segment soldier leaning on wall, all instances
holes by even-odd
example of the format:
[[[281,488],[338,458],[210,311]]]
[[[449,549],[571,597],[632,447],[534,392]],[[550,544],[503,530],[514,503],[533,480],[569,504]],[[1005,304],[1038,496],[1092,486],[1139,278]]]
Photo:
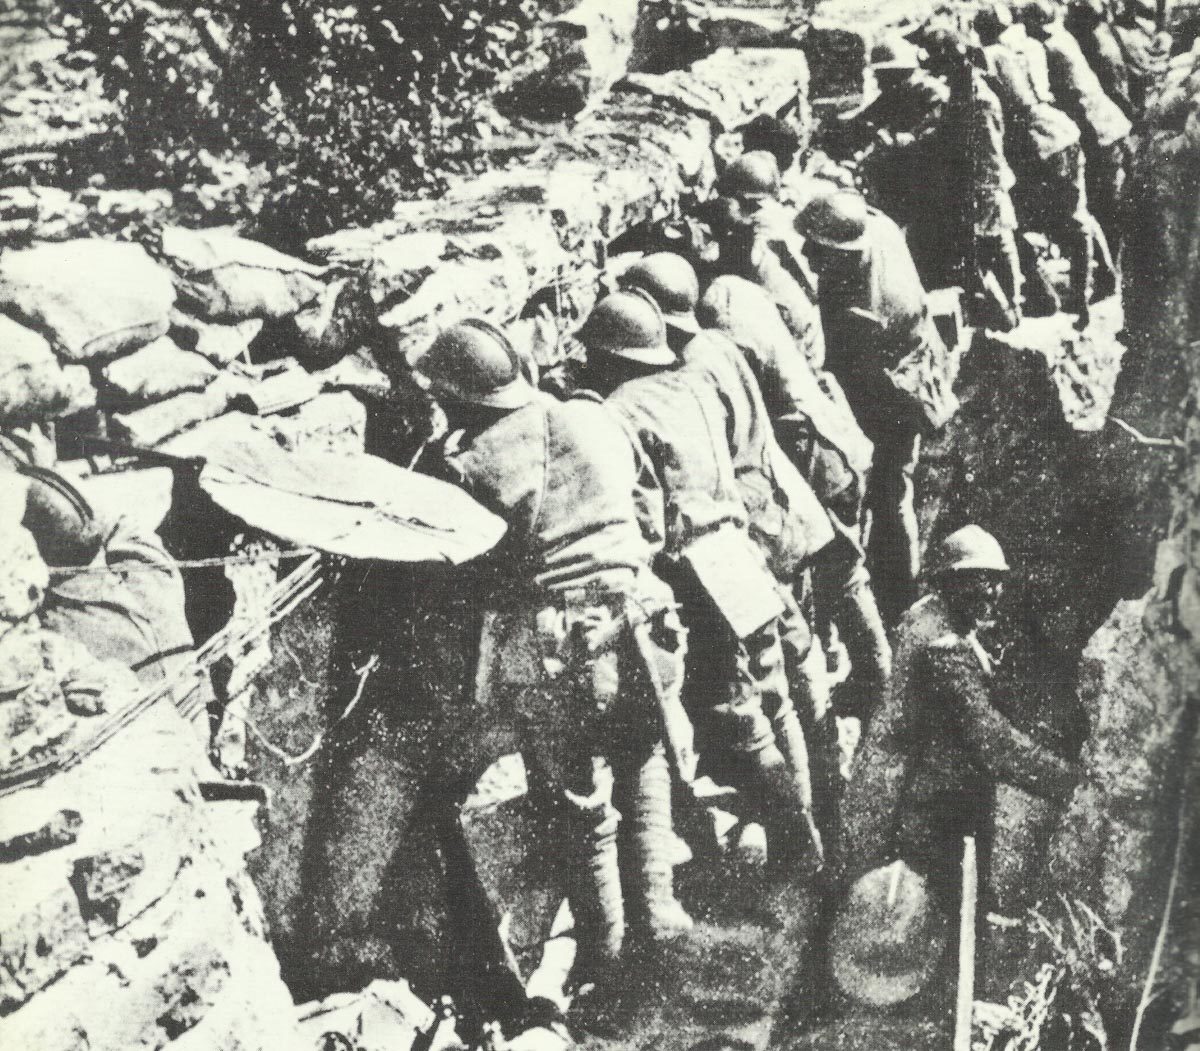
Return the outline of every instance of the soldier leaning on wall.
[[[812,813],[812,789],[805,741],[790,697],[779,634],[779,616],[785,611],[776,585],[749,534],[725,431],[725,412],[716,388],[682,369],[669,345],[662,312],[651,296],[636,291],[614,293],[599,303],[578,334],[589,355],[584,380],[618,413],[633,439],[638,459],[637,497],[644,535],[659,553],[655,566],[676,592],[690,640],[684,693],[695,723],[702,770],[740,790],[743,819],[766,829],[772,866],[783,876],[793,874],[808,842],[818,862],[823,851]]]
[[[885,622],[893,624],[915,598],[920,556],[915,504],[914,478],[923,430],[945,423],[946,405],[953,400],[945,369],[947,350],[929,313],[926,294],[902,234],[893,222],[854,193],[842,191],[813,198],[796,219],[797,230],[806,238],[804,251],[819,278],[821,319],[826,338],[828,368],[840,382],[860,426],[875,446],[866,500],[870,518],[867,545],[870,569]],[[896,370],[906,362],[920,362],[923,373],[943,388],[943,397],[918,400],[892,382]]]
[[[671,781],[655,691],[679,691],[684,645],[671,591],[650,572],[651,550],[642,537],[634,504],[634,461],[624,434],[605,408],[585,399],[562,402],[536,390],[522,374],[517,356],[503,333],[482,321],[467,321],[444,331],[414,365],[429,383],[450,424],[442,455],[447,473],[509,524],[506,538],[479,568],[485,615],[477,681],[479,719],[517,720],[528,760],[557,789],[569,829],[570,901],[578,932],[582,970],[605,978],[622,951],[627,925],[649,940],[672,937],[691,928],[691,921],[674,897],[672,879]],[[618,863],[618,841],[634,855],[635,898],[625,903]],[[624,837],[618,833],[622,815],[630,821]]]

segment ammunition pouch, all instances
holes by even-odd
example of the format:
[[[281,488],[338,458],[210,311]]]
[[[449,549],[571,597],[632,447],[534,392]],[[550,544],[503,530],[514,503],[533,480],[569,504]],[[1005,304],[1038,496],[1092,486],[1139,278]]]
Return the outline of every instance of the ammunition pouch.
[[[744,640],[783,614],[784,608],[777,591],[776,583],[747,533],[732,526],[723,526],[690,542],[679,556],[737,639]]]

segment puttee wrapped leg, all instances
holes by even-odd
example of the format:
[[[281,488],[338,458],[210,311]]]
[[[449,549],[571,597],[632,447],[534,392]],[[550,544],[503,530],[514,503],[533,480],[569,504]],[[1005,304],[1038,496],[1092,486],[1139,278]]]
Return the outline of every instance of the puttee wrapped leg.
[[[795,769],[776,739],[775,728],[763,711],[761,697],[752,691],[743,691],[736,699],[717,706],[713,712],[716,722],[724,728],[729,746],[737,758],[739,788],[747,797],[758,818],[774,833],[770,851],[786,867],[797,858],[806,839],[818,845],[820,840],[811,811],[811,789],[805,748],[802,769]],[[794,736],[790,743],[794,745],[798,742]]]
[[[673,873],[676,845],[672,822],[671,801],[672,786],[670,769],[663,744],[659,742],[634,775],[633,796],[631,801],[632,843],[637,864],[633,876],[637,889],[637,898],[629,903],[630,919],[653,941],[667,940],[685,934],[693,928],[695,923],[675,897]]]
[[[580,957],[600,971],[612,965],[620,955],[625,935],[625,917],[618,857],[617,835],[620,816],[611,803],[612,785],[610,772],[604,767],[598,774],[596,791],[586,797],[566,790],[570,860],[568,897],[576,926]]]

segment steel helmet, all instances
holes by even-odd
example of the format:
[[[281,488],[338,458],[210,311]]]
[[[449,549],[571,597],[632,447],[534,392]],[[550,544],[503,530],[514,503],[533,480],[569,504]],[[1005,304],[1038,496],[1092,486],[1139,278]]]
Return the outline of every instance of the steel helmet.
[[[103,547],[104,530],[88,500],[74,483],[56,470],[31,463],[28,453],[13,441],[0,436],[0,463],[7,461],[17,475],[24,479],[27,487],[21,522],[35,537],[41,556],[48,565],[60,567],[89,565]]]
[[[668,345],[665,320],[661,309],[654,298],[640,288],[627,291],[618,291],[607,296],[597,304],[577,334],[580,341],[591,352],[598,352],[646,365],[667,366],[676,364],[676,356]]]
[[[1050,26],[1059,19],[1059,11],[1057,5],[1051,0],[1028,0],[1030,1],[1021,5],[1020,12],[1021,21],[1028,27],[1039,28]]]
[[[959,571],[975,571],[1008,572],[1010,568],[1000,544],[989,532],[974,524],[970,524],[945,537],[938,546],[932,571],[936,575]]]
[[[870,64],[873,70],[914,70],[920,67],[920,51],[915,45],[901,35],[892,35],[882,40],[872,48]]]
[[[781,178],[778,164],[774,156],[762,149],[743,154],[729,165],[718,182],[718,191],[722,196],[752,200],[779,196]]]
[[[798,233],[819,244],[845,251],[859,251],[865,246],[868,212],[866,200],[855,192],[841,190],[815,196],[800,212],[795,221],[795,227]]]
[[[461,403],[503,409],[516,409],[528,403],[536,392],[526,378],[517,352],[502,331],[484,320],[470,319],[451,326],[440,333],[428,349],[416,358],[412,367],[428,380],[431,388],[438,397]]]
[[[830,935],[830,953],[834,978],[842,990],[857,1000],[880,1008],[908,1000],[923,988],[935,972],[948,943],[949,920],[930,893],[926,881],[901,859],[887,866],[870,871],[855,882]]]
[[[701,330],[694,311],[699,299],[699,281],[694,268],[686,259],[674,253],[660,252],[648,255],[631,266],[622,275],[619,283],[623,289],[640,289],[650,295],[662,310],[666,323],[689,333],[697,333]]]
[[[1014,22],[1012,11],[1007,3],[993,3],[984,6],[975,14],[974,27],[986,43],[990,39],[998,37],[1012,26]]]

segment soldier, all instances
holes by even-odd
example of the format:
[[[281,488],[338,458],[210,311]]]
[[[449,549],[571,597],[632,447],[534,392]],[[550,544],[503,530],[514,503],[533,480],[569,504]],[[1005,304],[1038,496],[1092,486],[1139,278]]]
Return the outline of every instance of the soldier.
[[[726,411],[715,385],[680,367],[669,345],[662,312],[652,297],[637,291],[613,293],[599,303],[578,334],[588,353],[586,380],[623,419],[639,454],[637,494],[644,535],[659,552],[658,571],[675,589],[690,636],[703,642],[689,651],[686,685],[702,763],[717,777],[739,789],[744,798],[744,817],[767,828],[771,857],[788,872],[810,836],[818,859],[822,848],[811,811],[812,793],[806,745],[790,698],[779,637],[778,619],[785,610],[776,585],[750,537],[725,430]]]
[[[1000,101],[988,83],[986,57],[975,34],[946,28],[932,33],[927,43],[930,71],[947,79],[951,95],[940,129],[945,140],[944,162],[959,178],[942,179],[939,184],[965,202],[965,214],[954,208],[945,209],[957,220],[962,215],[965,246],[961,254],[952,252],[966,267],[966,272],[953,278],[943,270],[941,285],[961,284],[986,306],[980,322],[990,327],[1008,330],[1016,327],[1021,318],[1022,288],[1021,266],[1016,237],[1017,218],[1011,194],[1017,180],[1005,154],[1005,123]],[[936,239],[925,246],[926,257],[937,252]],[[938,207],[927,198],[926,207]]]
[[[1132,124],[1115,101],[1109,98],[1079,44],[1062,22],[1060,9],[1050,0],[1034,0],[1023,8],[1023,20],[1032,36],[1043,44],[1047,56],[1051,88],[1059,106],[1080,128],[1084,155],[1087,194],[1090,210],[1103,230],[1108,250],[1116,255],[1120,237],[1120,200],[1131,152],[1129,142]]]
[[[1065,800],[1075,780],[1074,767],[1019,731],[994,705],[991,695],[993,660],[980,642],[979,632],[992,624],[1008,564],[997,540],[981,528],[971,524],[946,537],[939,546],[931,573],[933,590],[907,613],[898,628],[895,667],[887,704],[871,728],[847,800],[847,834],[855,855],[849,870],[851,876],[883,860],[895,849],[934,886],[957,887],[956,871],[963,835],[979,836],[985,860],[991,833],[990,810],[996,784],[1009,783],[1046,799]]]
[[[467,321],[445,330],[415,363],[446,414],[450,430],[444,449],[444,468],[481,502],[508,522],[507,537],[477,570],[485,613],[477,680],[479,718],[517,721],[530,758],[557,789],[567,814],[570,899],[584,960],[604,973],[622,951],[626,920],[618,860],[618,821],[628,816],[636,896],[630,903],[629,922],[650,939],[670,937],[690,929],[690,919],[674,897],[672,882],[671,784],[657,704],[678,706],[684,647],[670,592],[650,571],[651,550],[642,536],[634,503],[634,458],[622,429],[606,409],[587,400],[561,402],[532,388],[507,337],[484,321]]]
[[[1114,102],[1132,122],[1139,114],[1133,102],[1130,70],[1123,46],[1114,29],[1112,7],[1104,0],[1073,0],[1069,7],[1065,21],[1066,28],[1077,40],[1090,67],[1097,77],[1106,96]]]
[[[923,428],[942,425],[953,407],[952,362],[930,316],[925,292],[902,234],[890,219],[868,206],[859,195],[842,191],[814,199],[797,217],[796,228],[807,240],[804,250],[819,279],[819,305],[827,346],[827,366],[841,384],[859,424],[875,447],[865,505],[871,516],[867,546],[871,573],[886,622],[893,623],[914,599],[920,554],[914,497],[914,478]],[[933,401],[920,402],[897,386],[897,379],[912,363],[920,363],[919,371],[937,387]]]
[[[696,216],[705,225],[713,240],[702,248],[705,277],[709,279],[724,274],[738,275],[759,285],[770,294],[796,342],[816,369],[823,363],[825,350],[811,277],[793,244],[792,213],[782,202],[779,169],[772,155],[762,151],[742,155],[729,166],[718,185],[722,195],[703,204]]]
[[[1093,248],[1098,228],[1088,209],[1079,127],[1053,103],[1045,49],[1015,24],[1009,7],[996,3],[979,10],[974,23],[988,59],[992,85],[1006,112],[1008,156],[1018,175],[1013,197],[1022,228],[1044,234],[1056,242],[1070,264],[1070,288],[1066,309],[1077,316],[1076,327],[1084,330],[1089,322],[1094,259]],[[1054,311],[1061,305],[1056,292],[1031,258],[1026,263],[1026,276],[1042,301],[1039,306]]]
[[[735,344],[718,330],[701,330],[696,314],[699,286],[694,270],[681,256],[658,252],[637,262],[622,275],[622,287],[641,289],[655,299],[665,316],[668,343],[684,366],[715,386],[725,410],[725,429],[739,493],[747,514],[749,531],[780,585],[785,611],[780,621],[780,636],[793,710],[785,719],[799,718],[801,726],[788,732],[805,739],[814,775],[815,805],[823,837],[830,831],[833,780],[838,768],[836,728],[827,716],[827,689],[810,658],[812,646],[810,568],[823,558],[836,537],[829,517],[811,488],[779,446],[754,372]]]
[[[870,68],[875,77],[879,93],[869,103],[841,118],[841,126],[833,131],[828,148],[833,157],[848,158],[860,156],[881,146],[886,147],[910,145],[936,125],[948,95],[944,86],[921,69],[920,50],[906,38],[897,35],[879,42],[872,50]]]

